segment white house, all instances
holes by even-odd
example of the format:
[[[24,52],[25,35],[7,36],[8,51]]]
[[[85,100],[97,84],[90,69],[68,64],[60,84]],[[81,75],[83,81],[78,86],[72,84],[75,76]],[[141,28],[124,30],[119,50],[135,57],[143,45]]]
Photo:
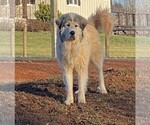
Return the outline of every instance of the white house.
[[[111,0],[57,0],[57,5],[58,9],[61,13],[74,12],[75,12],[87,18],[99,7],[111,9]],[[50,0],[28,0],[27,8],[28,14],[28,18],[31,19],[35,19],[34,12],[39,9],[38,6],[41,2],[43,2],[47,4],[50,4]],[[9,16],[9,0],[0,0],[0,16],[5,15],[5,16]],[[16,8],[16,17],[22,17],[22,0],[21,0],[17,3]]]
[[[111,5],[110,0],[58,0],[58,11],[59,9],[62,13],[73,12],[77,13],[87,18],[94,12],[95,12],[96,8],[100,7],[105,8],[111,9]]]

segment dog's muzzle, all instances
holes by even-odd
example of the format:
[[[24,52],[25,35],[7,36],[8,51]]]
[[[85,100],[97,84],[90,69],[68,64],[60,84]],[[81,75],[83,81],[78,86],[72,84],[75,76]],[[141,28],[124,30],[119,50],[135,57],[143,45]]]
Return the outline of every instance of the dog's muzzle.
[[[70,33],[72,37],[73,36],[75,35],[75,31],[71,31]]]
[[[75,40],[75,31],[70,31],[70,40]]]

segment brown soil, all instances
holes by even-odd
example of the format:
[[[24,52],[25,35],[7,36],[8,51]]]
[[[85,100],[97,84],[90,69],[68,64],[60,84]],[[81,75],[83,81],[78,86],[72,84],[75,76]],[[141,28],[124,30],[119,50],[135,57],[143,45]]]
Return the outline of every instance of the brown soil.
[[[16,87],[15,91],[16,97],[16,120],[15,118],[16,125],[131,125],[135,124],[135,63],[134,59],[109,59],[104,62],[104,75],[106,86],[108,91],[108,95],[103,95],[96,92],[96,88],[98,84],[97,77],[97,73],[95,69],[90,64],[89,72],[88,91],[86,95],[87,104],[77,104],[77,95],[74,95],[75,103],[70,106],[67,106],[63,103],[65,99],[65,91],[61,73],[61,70],[58,65],[56,61],[23,61],[25,62],[16,61],[15,67],[16,77]],[[77,81],[74,77],[74,91],[78,90],[77,89]]]

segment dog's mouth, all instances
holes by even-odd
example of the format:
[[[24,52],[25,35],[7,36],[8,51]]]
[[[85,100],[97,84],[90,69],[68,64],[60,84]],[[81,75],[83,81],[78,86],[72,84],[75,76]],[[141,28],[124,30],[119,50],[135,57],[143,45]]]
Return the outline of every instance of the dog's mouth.
[[[75,36],[73,35],[70,36],[68,40],[67,38],[66,40],[65,35],[62,35],[61,37],[62,41],[74,41],[75,40]]]
[[[75,40],[75,36],[72,36],[68,39],[71,40]]]
[[[75,40],[75,35],[70,35],[69,40],[71,41]]]

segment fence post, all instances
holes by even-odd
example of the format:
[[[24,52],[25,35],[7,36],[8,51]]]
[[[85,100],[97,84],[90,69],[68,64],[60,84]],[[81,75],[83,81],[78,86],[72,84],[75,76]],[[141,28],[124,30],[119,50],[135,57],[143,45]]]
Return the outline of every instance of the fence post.
[[[10,38],[11,52],[12,57],[15,57],[15,1],[13,0],[12,1],[10,0],[9,2],[10,10],[10,14],[9,12],[10,16],[10,20],[11,24],[9,25],[11,25],[10,34]]]
[[[11,41],[10,39],[11,43],[11,53],[12,57],[15,57],[15,26],[14,22],[15,23],[13,19],[13,22],[10,33],[10,35]]]
[[[118,20],[118,25],[122,24],[120,22],[120,14],[121,13],[117,12]]]
[[[125,16],[126,20],[126,27],[128,24],[128,14],[127,12]]]
[[[23,57],[27,57],[27,22],[25,20],[23,31]]]
[[[105,36],[105,57],[108,58],[109,58],[109,36]]]
[[[51,13],[51,46],[52,58],[56,58],[56,28],[55,19],[59,18],[58,17],[57,1],[58,0],[52,0],[50,1]]]
[[[132,16],[133,26],[135,26],[136,25],[135,20],[135,14],[132,14]]]

